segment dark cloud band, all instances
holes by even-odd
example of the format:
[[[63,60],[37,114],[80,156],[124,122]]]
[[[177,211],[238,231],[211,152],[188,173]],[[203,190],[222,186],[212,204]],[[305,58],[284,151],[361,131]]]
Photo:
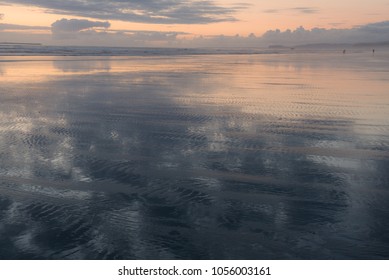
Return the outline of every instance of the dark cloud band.
[[[76,32],[87,29],[99,27],[102,28],[108,28],[110,27],[110,23],[106,21],[107,22],[92,21],[86,20],[72,19],[68,19],[62,18],[64,19],[58,20],[51,25],[53,33],[60,32]]]
[[[24,31],[35,30],[50,30],[50,28],[45,26],[32,26],[20,25],[12,24],[0,23],[0,30],[8,30],[13,31],[20,30]]]
[[[119,20],[132,22],[174,24],[203,24],[215,22],[232,21],[236,21],[234,14],[242,9],[247,8],[246,4],[238,4],[230,7],[226,7],[218,5],[213,1],[209,0],[143,0],[114,0],[108,1],[94,0],[13,0],[5,0],[4,2],[15,4],[21,4],[40,7],[46,9],[47,12],[93,18],[105,20]]]
[[[294,8],[278,9],[271,9],[265,10],[262,12],[267,13],[275,14],[277,13],[292,12],[300,14],[314,14],[319,12],[319,10],[317,8],[313,7],[292,7]]]

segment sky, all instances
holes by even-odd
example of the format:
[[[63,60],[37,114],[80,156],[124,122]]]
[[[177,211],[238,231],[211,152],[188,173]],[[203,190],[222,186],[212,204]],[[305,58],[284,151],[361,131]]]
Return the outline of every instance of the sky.
[[[250,46],[272,44],[281,44],[292,45],[300,43],[347,43],[389,41],[389,0],[324,0],[275,0],[269,1],[259,0],[126,0],[3,0],[0,3],[0,42],[29,42],[53,45],[96,45],[119,46],[225,46]]]

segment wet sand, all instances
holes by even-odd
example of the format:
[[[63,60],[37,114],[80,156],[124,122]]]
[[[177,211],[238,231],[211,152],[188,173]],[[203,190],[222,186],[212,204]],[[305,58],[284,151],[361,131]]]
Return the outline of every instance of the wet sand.
[[[204,55],[140,57],[1,57],[0,63],[0,259],[389,259],[389,53],[377,53],[373,56],[367,53],[322,54]]]

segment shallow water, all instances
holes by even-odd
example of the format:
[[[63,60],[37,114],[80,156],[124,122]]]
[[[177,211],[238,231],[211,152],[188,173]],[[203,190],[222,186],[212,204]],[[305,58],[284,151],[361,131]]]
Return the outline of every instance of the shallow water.
[[[389,53],[356,53],[343,56],[339,54],[217,55],[148,57],[0,57],[0,259],[389,259]]]

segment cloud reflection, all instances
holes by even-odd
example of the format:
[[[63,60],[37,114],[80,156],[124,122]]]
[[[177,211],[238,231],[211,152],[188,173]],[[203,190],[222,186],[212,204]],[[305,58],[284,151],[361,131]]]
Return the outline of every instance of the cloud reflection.
[[[323,67],[316,61],[306,66],[293,61],[266,63],[267,58],[254,58],[250,56],[230,56],[228,61],[221,56],[169,58],[134,58],[126,60],[33,62],[32,65],[43,64],[47,72],[57,71],[56,75],[28,81],[18,86],[14,84],[15,74],[2,86],[0,134],[1,176],[0,191],[0,244],[5,246],[1,258],[141,259],[288,258],[383,258],[388,245],[384,228],[369,220],[383,221],[387,207],[383,202],[387,197],[385,168],[387,161],[387,133],[381,133],[374,143],[365,141],[372,134],[360,133],[354,126],[362,126],[373,103],[384,96],[374,90],[375,100],[363,107],[352,97],[364,95],[359,91],[350,91],[365,85],[360,73],[350,70]],[[370,81],[372,88],[378,88],[387,82],[378,79]],[[6,73],[14,73],[17,64],[7,64]],[[352,86],[335,78],[355,81]],[[389,123],[377,123],[385,132]],[[387,113],[386,106],[376,109]],[[358,247],[353,251],[349,249],[351,245]],[[326,83],[331,76],[333,84]]]

